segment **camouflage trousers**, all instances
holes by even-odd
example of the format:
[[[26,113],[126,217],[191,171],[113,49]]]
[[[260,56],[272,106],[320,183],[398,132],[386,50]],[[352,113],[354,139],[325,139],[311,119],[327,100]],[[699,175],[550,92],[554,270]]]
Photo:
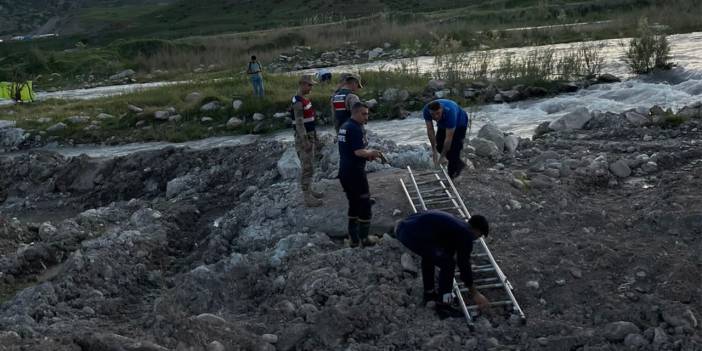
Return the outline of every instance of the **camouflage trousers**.
[[[309,142],[305,148],[304,137],[296,135],[295,142],[296,151],[301,164],[301,171],[300,182],[302,191],[307,191],[311,188],[314,172],[314,167],[313,163],[315,158],[315,154],[318,150],[319,142],[315,131],[308,131],[306,134],[307,141]]]

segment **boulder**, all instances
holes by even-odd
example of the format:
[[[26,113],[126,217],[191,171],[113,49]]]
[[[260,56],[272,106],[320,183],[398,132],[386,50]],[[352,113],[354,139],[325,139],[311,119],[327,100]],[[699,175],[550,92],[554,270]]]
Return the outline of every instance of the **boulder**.
[[[497,159],[501,154],[501,152],[493,141],[485,139],[479,137],[471,140],[470,143],[475,149],[476,155],[483,157],[488,157],[493,159]]]
[[[548,90],[542,87],[530,87],[532,86],[525,88],[524,95],[527,97],[543,97],[547,95],[548,95]]]
[[[443,89],[445,90],[440,90],[435,92],[434,95],[435,97],[440,99],[443,98],[444,98],[450,95],[451,91],[447,89]]]
[[[428,82],[428,87],[433,90],[442,90],[446,87],[447,83],[445,80],[435,79],[433,79]]]
[[[541,123],[536,127],[534,132],[533,139],[537,139],[548,133],[552,131],[549,126],[551,122],[546,121]]]
[[[171,115],[170,111],[165,111],[161,110],[163,111],[158,111],[154,112],[154,117],[157,121],[158,120],[164,121],[169,120],[170,115]]]
[[[135,113],[142,113],[143,111],[143,109],[134,105],[128,104],[127,107],[130,112]]]
[[[96,119],[101,120],[113,119],[114,117],[115,116],[105,113],[101,113],[96,116]]]
[[[515,153],[518,147],[519,143],[519,139],[517,136],[513,135],[509,135],[507,136],[506,136],[504,140],[505,140],[504,148],[508,153],[513,154]]]
[[[47,128],[47,132],[50,133],[56,133],[65,130],[67,127],[67,125],[61,122],[59,122]]]
[[[168,121],[173,122],[178,122],[182,120],[182,116],[178,114],[174,115],[172,115],[168,117]]]
[[[376,47],[368,52],[368,58],[369,60],[373,60],[379,57],[383,54],[383,49],[378,47]]]
[[[681,117],[690,118],[698,118],[702,117],[702,109],[698,107],[685,106],[681,110],[680,109],[676,115]]]
[[[591,118],[591,114],[587,108],[581,107],[572,112],[561,117],[553,121],[549,124],[549,128],[557,131],[582,129],[587,123]]]
[[[639,334],[640,330],[635,324],[627,321],[619,321],[607,324],[604,328],[603,332],[606,339],[613,342],[620,342],[624,340],[628,334]]]
[[[389,88],[384,91],[382,98],[384,101],[391,102],[402,102],[408,99],[409,95],[408,91],[395,88]]]
[[[605,73],[607,74],[602,74],[597,77],[597,82],[600,83],[612,83],[621,82],[621,79],[611,74]]]
[[[505,143],[505,139],[504,134],[498,127],[491,123],[488,123],[481,128],[478,133],[478,138],[481,138],[492,141],[500,152],[504,151]]]
[[[290,117],[290,114],[287,112],[278,112],[273,115],[273,118],[279,119],[286,118]]]
[[[521,93],[517,90],[509,90],[500,92],[502,99],[502,101],[507,102],[513,102],[521,99]]]
[[[615,175],[620,178],[625,178],[630,176],[631,174],[631,170],[627,162],[623,160],[619,160],[609,165],[609,170]]]
[[[278,161],[277,166],[278,173],[280,174],[283,179],[295,179],[298,175],[301,168],[301,164],[296,151],[294,147],[290,147],[286,149],[286,150]]]
[[[135,71],[131,69],[127,69],[120,72],[109,77],[110,80],[115,81],[120,80],[134,76],[136,73]]]
[[[83,116],[77,115],[75,116],[71,116],[65,119],[67,123],[75,125],[76,124],[80,124],[88,122],[91,119],[87,116]]]
[[[243,124],[243,121],[240,119],[236,117],[232,117],[227,121],[226,126],[229,129],[235,129],[239,127]]]
[[[201,122],[204,123],[209,123],[213,121],[213,118],[211,117],[205,116],[201,118]]]
[[[23,129],[19,128],[14,128],[15,124],[15,121],[8,121],[0,120],[0,150],[5,149],[13,149],[18,146],[27,139],[28,136]]]
[[[404,270],[413,274],[417,274],[418,270],[416,265],[411,255],[410,254],[406,252],[401,255],[401,265]]]
[[[214,111],[219,110],[221,106],[219,102],[217,101],[212,101],[205,104],[200,107],[200,111],[205,112]]]
[[[261,113],[254,113],[252,118],[253,118],[254,121],[263,121],[265,119],[265,115]]]
[[[235,111],[236,111],[240,110],[243,105],[243,101],[241,100],[235,100],[232,102],[232,106]]]
[[[628,112],[624,112],[624,116],[629,123],[634,126],[642,126],[650,122],[650,119],[646,116],[638,112],[634,111],[626,111]]]
[[[371,99],[366,101],[366,104],[371,110],[378,106],[378,101],[375,99]]]

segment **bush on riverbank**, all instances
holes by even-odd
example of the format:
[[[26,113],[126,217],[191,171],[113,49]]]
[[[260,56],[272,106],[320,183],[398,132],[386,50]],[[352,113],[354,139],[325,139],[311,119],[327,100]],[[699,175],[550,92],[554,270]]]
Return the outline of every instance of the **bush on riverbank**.
[[[656,69],[670,69],[673,65],[670,54],[670,45],[665,34],[657,33],[648,23],[647,18],[642,18],[639,23],[638,31],[639,37],[631,39],[629,46],[626,50],[624,60],[629,66],[632,72],[636,74],[644,74],[649,73]]]

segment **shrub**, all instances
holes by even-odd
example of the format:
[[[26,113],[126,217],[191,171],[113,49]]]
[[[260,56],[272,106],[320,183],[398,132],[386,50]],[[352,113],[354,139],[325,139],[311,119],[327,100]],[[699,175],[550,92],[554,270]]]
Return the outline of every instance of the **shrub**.
[[[630,40],[629,47],[625,50],[624,60],[634,74],[643,74],[648,73],[656,69],[670,69],[672,65],[670,53],[670,45],[665,34],[657,34],[649,24],[645,17],[639,20],[638,37]]]

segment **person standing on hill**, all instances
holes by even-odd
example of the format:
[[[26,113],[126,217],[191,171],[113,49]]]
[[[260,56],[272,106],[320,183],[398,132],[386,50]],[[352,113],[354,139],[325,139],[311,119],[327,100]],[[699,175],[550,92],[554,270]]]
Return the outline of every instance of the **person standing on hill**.
[[[257,61],[257,57],[255,55],[251,57],[251,61],[248,63],[247,72],[252,83],[253,87],[254,96],[264,97],[264,88],[262,74],[262,65]]]
[[[437,166],[448,159],[448,175],[452,178],[458,177],[465,165],[460,156],[467,130],[468,124],[468,115],[456,102],[446,99],[437,99],[426,105],[423,110],[423,114],[426,124],[427,133],[432,149],[432,155],[435,166]],[[434,121],[437,125],[437,131],[434,130]]]
[[[335,130],[338,134],[340,128],[351,116],[351,109],[356,103],[360,102],[360,98],[355,94],[359,89],[363,88],[360,75],[353,73],[343,74],[344,81],[339,89],[337,89],[331,99]]]
[[[316,133],[315,117],[316,113],[311,102],[306,96],[311,92],[313,86],[317,83],[311,75],[302,75],[299,81],[299,86],[297,92],[292,98],[292,107],[295,132],[295,144],[297,153],[301,163],[301,173],[300,182],[306,207],[318,207],[322,205],[322,200],[323,194],[316,192],[312,189],[312,183],[314,172],[313,163],[315,151],[317,147],[318,141]]]
[[[369,238],[370,225],[372,216],[370,191],[365,168],[367,161],[384,158],[380,151],[366,148],[368,144],[364,126],[367,122],[369,117],[369,109],[367,105],[361,102],[356,102],[351,109],[351,116],[340,128],[338,134],[338,146],[340,159],[339,164],[339,179],[348,201],[348,231],[351,247],[364,246],[370,246],[374,244]]]

